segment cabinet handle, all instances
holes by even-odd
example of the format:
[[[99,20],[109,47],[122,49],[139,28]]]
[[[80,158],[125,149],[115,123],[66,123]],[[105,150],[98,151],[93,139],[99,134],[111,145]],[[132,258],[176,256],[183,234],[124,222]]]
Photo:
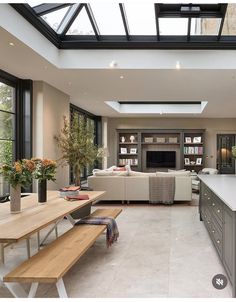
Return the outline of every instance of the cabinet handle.
[[[207,196],[207,193],[204,193],[204,196]]]
[[[210,224],[210,221],[207,221],[208,224]]]
[[[212,233],[215,233],[215,230],[212,230]]]
[[[212,206],[215,206],[215,203],[212,203]]]
[[[217,211],[219,214],[221,212],[219,208]]]
[[[206,198],[209,200],[210,200],[210,197]]]
[[[220,244],[220,240],[217,240],[217,243]]]

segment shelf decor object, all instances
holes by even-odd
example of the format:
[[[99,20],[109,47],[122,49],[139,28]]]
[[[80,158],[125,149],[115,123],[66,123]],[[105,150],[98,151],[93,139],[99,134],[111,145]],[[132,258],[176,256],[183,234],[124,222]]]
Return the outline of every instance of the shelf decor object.
[[[145,143],[153,143],[153,137],[145,137],[144,140]]]
[[[191,137],[185,137],[185,143],[192,143]]]
[[[176,137],[169,137],[169,143],[175,143],[173,144],[178,143],[178,138]]]
[[[201,136],[197,137],[194,137],[193,139],[193,143],[201,143]]]
[[[165,137],[157,137],[156,140],[157,143],[165,143]]]

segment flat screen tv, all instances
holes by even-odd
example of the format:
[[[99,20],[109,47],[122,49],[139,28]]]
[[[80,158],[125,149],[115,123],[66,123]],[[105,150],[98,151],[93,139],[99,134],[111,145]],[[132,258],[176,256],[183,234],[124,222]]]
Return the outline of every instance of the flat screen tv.
[[[174,151],[147,151],[146,154],[146,167],[149,168],[175,168],[176,166],[176,152]]]

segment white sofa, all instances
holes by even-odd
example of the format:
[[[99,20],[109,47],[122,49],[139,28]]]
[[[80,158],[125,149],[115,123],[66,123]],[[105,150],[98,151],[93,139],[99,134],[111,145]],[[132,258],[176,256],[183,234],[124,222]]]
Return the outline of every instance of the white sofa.
[[[97,190],[101,190],[106,191],[103,200],[119,200],[123,201],[142,200],[149,200],[149,177],[147,173],[144,173],[144,176],[138,175],[140,176],[92,176],[88,177],[88,185],[90,189]],[[174,201],[188,201],[192,200],[192,185],[190,176],[175,176],[175,192]],[[151,172],[150,175],[154,175]]]

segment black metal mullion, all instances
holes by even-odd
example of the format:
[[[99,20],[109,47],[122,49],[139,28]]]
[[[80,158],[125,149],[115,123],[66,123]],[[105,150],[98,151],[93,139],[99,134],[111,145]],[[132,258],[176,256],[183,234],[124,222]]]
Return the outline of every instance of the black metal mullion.
[[[157,37],[158,42],[160,40],[160,36],[159,21],[159,16],[160,8],[159,4],[155,3],[157,4],[154,4],[155,14],[156,27]]]
[[[84,6],[84,4],[78,4],[76,8],[71,15],[70,18],[67,23],[66,23],[64,28],[60,35],[60,36],[64,36],[67,32],[73,23],[80,12]]]
[[[129,29],[128,22],[125,10],[125,7],[123,3],[119,3],[119,6],[122,18],[125,31],[127,39],[128,40],[130,40],[130,34]]]
[[[89,18],[91,24],[94,31],[95,35],[98,41],[99,39],[100,41],[100,34],[99,29],[97,25],[96,21],[94,17],[94,15],[91,8],[90,4],[86,3],[88,4],[85,4],[85,8]]]
[[[188,23],[187,36],[187,41],[191,40],[190,39],[191,27],[191,18],[188,18]]]
[[[224,24],[225,18],[226,13],[228,4],[224,4],[222,7],[222,17],[219,30],[218,35],[218,39],[219,41],[221,37]]]

